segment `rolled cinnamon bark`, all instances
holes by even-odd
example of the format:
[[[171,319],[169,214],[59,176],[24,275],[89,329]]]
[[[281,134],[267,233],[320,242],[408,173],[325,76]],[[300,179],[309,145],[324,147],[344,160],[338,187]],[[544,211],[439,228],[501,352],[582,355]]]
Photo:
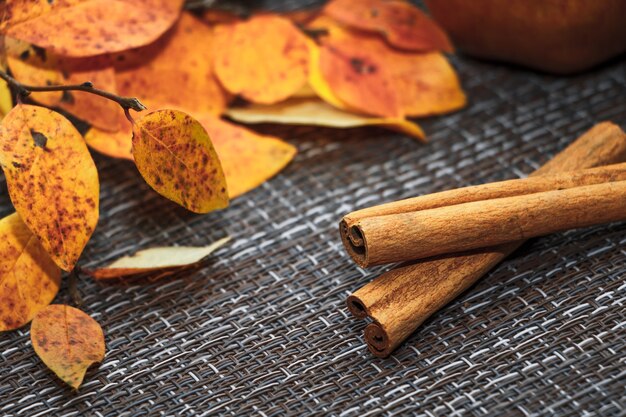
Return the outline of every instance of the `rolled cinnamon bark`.
[[[474,249],[542,235],[573,228],[626,219],[624,184],[608,185],[613,182],[626,180],[626,164],[616,164],[592,169],[498,182],[446,191],[386,204],[355,212],[345,216],[340,225],[342,240],[347,251],[360,266],[365,267],[381,264],[414,260],[436,255]]]
[[[382,275],[350,296],[347,301],[348,308],[356,317],[363,318],[368,316],[374,321],[366,328],[365,337],[368,347],[373,354],[379,357],[386,357],[425,320],[452,300],[508,255],[520,246],[523,242],[514,242],[505,245],[458,254],[442,256],[398,267]],[[556,172],[571,171],[626,161],[626,134],[617,126],[607,121],[595,126],[532,175],[543,175]]]

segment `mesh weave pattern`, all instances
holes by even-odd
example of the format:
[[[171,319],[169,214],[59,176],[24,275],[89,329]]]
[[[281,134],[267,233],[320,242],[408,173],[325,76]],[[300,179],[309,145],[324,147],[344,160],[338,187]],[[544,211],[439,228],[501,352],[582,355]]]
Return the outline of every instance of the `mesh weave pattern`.
[[[107,347],[106,361],[87,373],[86,381],[76,394],[53,377],[31,349],[28,328],[0,335],[0,415],[119,416],[164,415],[277,415],[310,413],[346,416],[416,414],[430,416],[481,414],[498,415],[625,415],[626,411],[626,250],[626,222],[567,232],[531,241],[460,297],[431,318],[388,359],[376,359],[368,353],[361,336],[365,323],[352,320],[344,305],[345,297],[374,277],[383,269],[361,270],[352,263],[342,249],[337,230],[339,217],[351,210],[404,197],[524,175],[532,171],[598,121],[611,120],[626,128],[626,59],[621,59],[581,76],[559,78],[459,57],[454,59],[471,103],[464,111],[422,121],[431,142],[425,146],[399,134],[377,129],[339,130],[261,126],[261,130],[289,139],[301,152],[282,174],[232,204],[228,210],[201,216],[186,212],[149,190],[131,163],[96,156],[102,184],[100,224],[80,263],[87,267],[99,266],[138,249],[159,245],[204,245],[228,234],[234,239],[203,268],[155,283],[103,285],[87,279],[79,283],[85,310],[104,327]],[[3,176],[0,182],[0,216],[12,212]],[[72,303],[64,285],[55,303]]]

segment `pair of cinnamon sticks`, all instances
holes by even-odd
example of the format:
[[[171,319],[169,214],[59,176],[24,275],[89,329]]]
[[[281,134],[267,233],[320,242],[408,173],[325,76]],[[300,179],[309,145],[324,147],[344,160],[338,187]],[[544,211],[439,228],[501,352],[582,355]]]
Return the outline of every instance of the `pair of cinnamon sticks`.
[[[356,318],[369,318],[373,321],[365,328],[365,339],[371,352],[378,357],[386,357],[426,319],[453,299],[521,245],[524,239],[564,230],[626,219],[626,163],[626,134],[616,125],[605,121],[595,126],[528,178],[463,188],[390,203],[350,213],[339,223],[343,243],[351,257],[362,267],[397,262],[408,262],[385,273],[350,296],[347,301],[349,309]]]

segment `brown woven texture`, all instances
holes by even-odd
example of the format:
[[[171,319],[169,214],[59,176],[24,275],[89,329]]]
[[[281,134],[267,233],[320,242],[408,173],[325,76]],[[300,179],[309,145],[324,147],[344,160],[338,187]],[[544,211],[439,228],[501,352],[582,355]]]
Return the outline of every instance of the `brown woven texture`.
[[[73,392],[49,372],[31,348],[28,328],[0,335],[0,416],[254,415],[269,416],[307,414],[346,416],[381,415],[572,415],[605,416],[626,414],[626,223],[620,223],[561,233],[530,241],[500,266],[425,323],[388,359],[373,358],[361,338],[365,323],[351,319],[344,305],[346,296],[378,275],[382,268],[365,271],[357,268],[344,252],[336,229],[339,218],[352,210],[392,200],[472,184],[526,176],[598,121],[611,120],[626,128],[626,59],[619,59],[578,77],[559,78],[458,56],[453,59],[469,97],[469,106],[461,112],[422,121],[431,143],[424,145],[398,134],[376,129],[341,130],[261,126],[260,131],[280,135],[298,146],[300,152],[293,163],[277,177],[232,203],[230,209],[201,216],[189,213],[151,191],[132,164],[95,155],[101,178],[101,216],[99,225],[80,262],[83,267],[97,267],[142,248],[160,245],[203,245],[229,234],[234,239],[202,268],[154,283],[105,285],[85,279],[79,283],[84,310],[104,326],[107,355],[102,365],[89,371],[79,392]],[[0,216],[12,212],[3,176],[0,185]],[[55,303],[72,303],[65,283]]]

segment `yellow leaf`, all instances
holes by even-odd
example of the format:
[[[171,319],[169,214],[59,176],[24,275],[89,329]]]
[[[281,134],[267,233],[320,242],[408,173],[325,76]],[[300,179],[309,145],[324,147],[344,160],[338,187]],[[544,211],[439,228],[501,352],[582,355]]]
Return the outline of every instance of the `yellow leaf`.
[[[60,270],[51,259],[39,242],[22,221],[16,212],[0,220],[0,301],[0,331],[14,330],[30,322],[37,312],[49,305],[56,295],[60,285]]]
[[[0,121],[10,110],[13,106],[11,91],[9,86],[4,80],[0,80]],[[0,36],[0,70],[6,71],[6,61],[5,38],[2,36]]]
[[[6,42],[8,64],[14,77],[19,80],[22,84],[40,86],[78,84],[89,81],[96,87],[112,93],[116,93],[116,85],[115,74],[108,55],[89,58],[70,58],[57,56],[40,48],[34,48],[28,43],[7,37]],[[111,100],[86,92],[75,91],[55,92],[33,92],[29,97],[35,101],[49,107],[58,107],[85,121],[90,124],[107,131],[116,131],[120,127],[118,114],[122,113],[119,105]]]
[[[0,16],[8,16],[0,24],[0,30],[8,36],[14,37],[65,56],[82,57],[121,51],[151,43],[166,31],[178,18],[184,0],[87,0],[43,1],[6,0],[5,4],[0,5]]]
[[[239,126],[226,122],[213,115],[200,114],[195,116],[208,133],[222,165],[227,185],[228,194],[231,199],[251,190],[266,181],[285,167],[293,158],[297,151],[295,147],[275,137],[261,135]],[[114,133],[106,132],[93,128],[88,131],[85,138],[89,146],[101,153],[112,157],[133,160],[131,149],[131,139],[132,133],[130,128]]]
[[[245,107],[227,109],[226,115],[237,121],[245,123],[272,123],[296,125],[311,125],[338,128],[351,128],[363,126],[378,126],[402,132],[419,139],[425,139],[423,131],[417,124],[403,118],[382,118],[362,116],[340,110],[319,99],[313,98],[297,99],[293,98],[286,101],[272,105],[252,105]]]
[[[105,351],[104,335],[101,327],[95,320],[82,311],[67,305],[55,304],[47,307],[38,313],[33,320],[31,327],[31,342],[36,353],[44,363],[50,369],[64,382],[76,389],[81,385],[87,370],[92,364],[100,362],[104,359]]]
[[[69,121],[59,114],[45,108],[20,104],[11,110],[3,120],[1,126],[0,164],[5,172],[10,196],[14,206],[24,222],[37,237],[56,264],[69,272],[74,266],[97,224],[99,200],[99,183],[96,168],[82,137]]]
[[[226,182],[220,161],[207,133],[200,123],[185,113],[175,110],[158,110],[146,115],[137,121],[133,127],[132,150],[135,162],[141,174],[149,185],[157,192],[169,199],[196,213],[204,213],[228,206],[228,194],[226,188]]]
[[[210,245],[203,247],[156,247],[140,251],[130,256],[126,256],[117,260],[106,267],[93,270],[86,270],[87,273],[96,279],[106,279],[117,278],[166,270],[179,270],[196,265],[201,261],[230,240],[231,238],[227,237],[217,241]]]
[[[2,120],[5,115],[10,111],[13,106],[12,97],[10,88],[4,80],[0,80],[0,120]]]

